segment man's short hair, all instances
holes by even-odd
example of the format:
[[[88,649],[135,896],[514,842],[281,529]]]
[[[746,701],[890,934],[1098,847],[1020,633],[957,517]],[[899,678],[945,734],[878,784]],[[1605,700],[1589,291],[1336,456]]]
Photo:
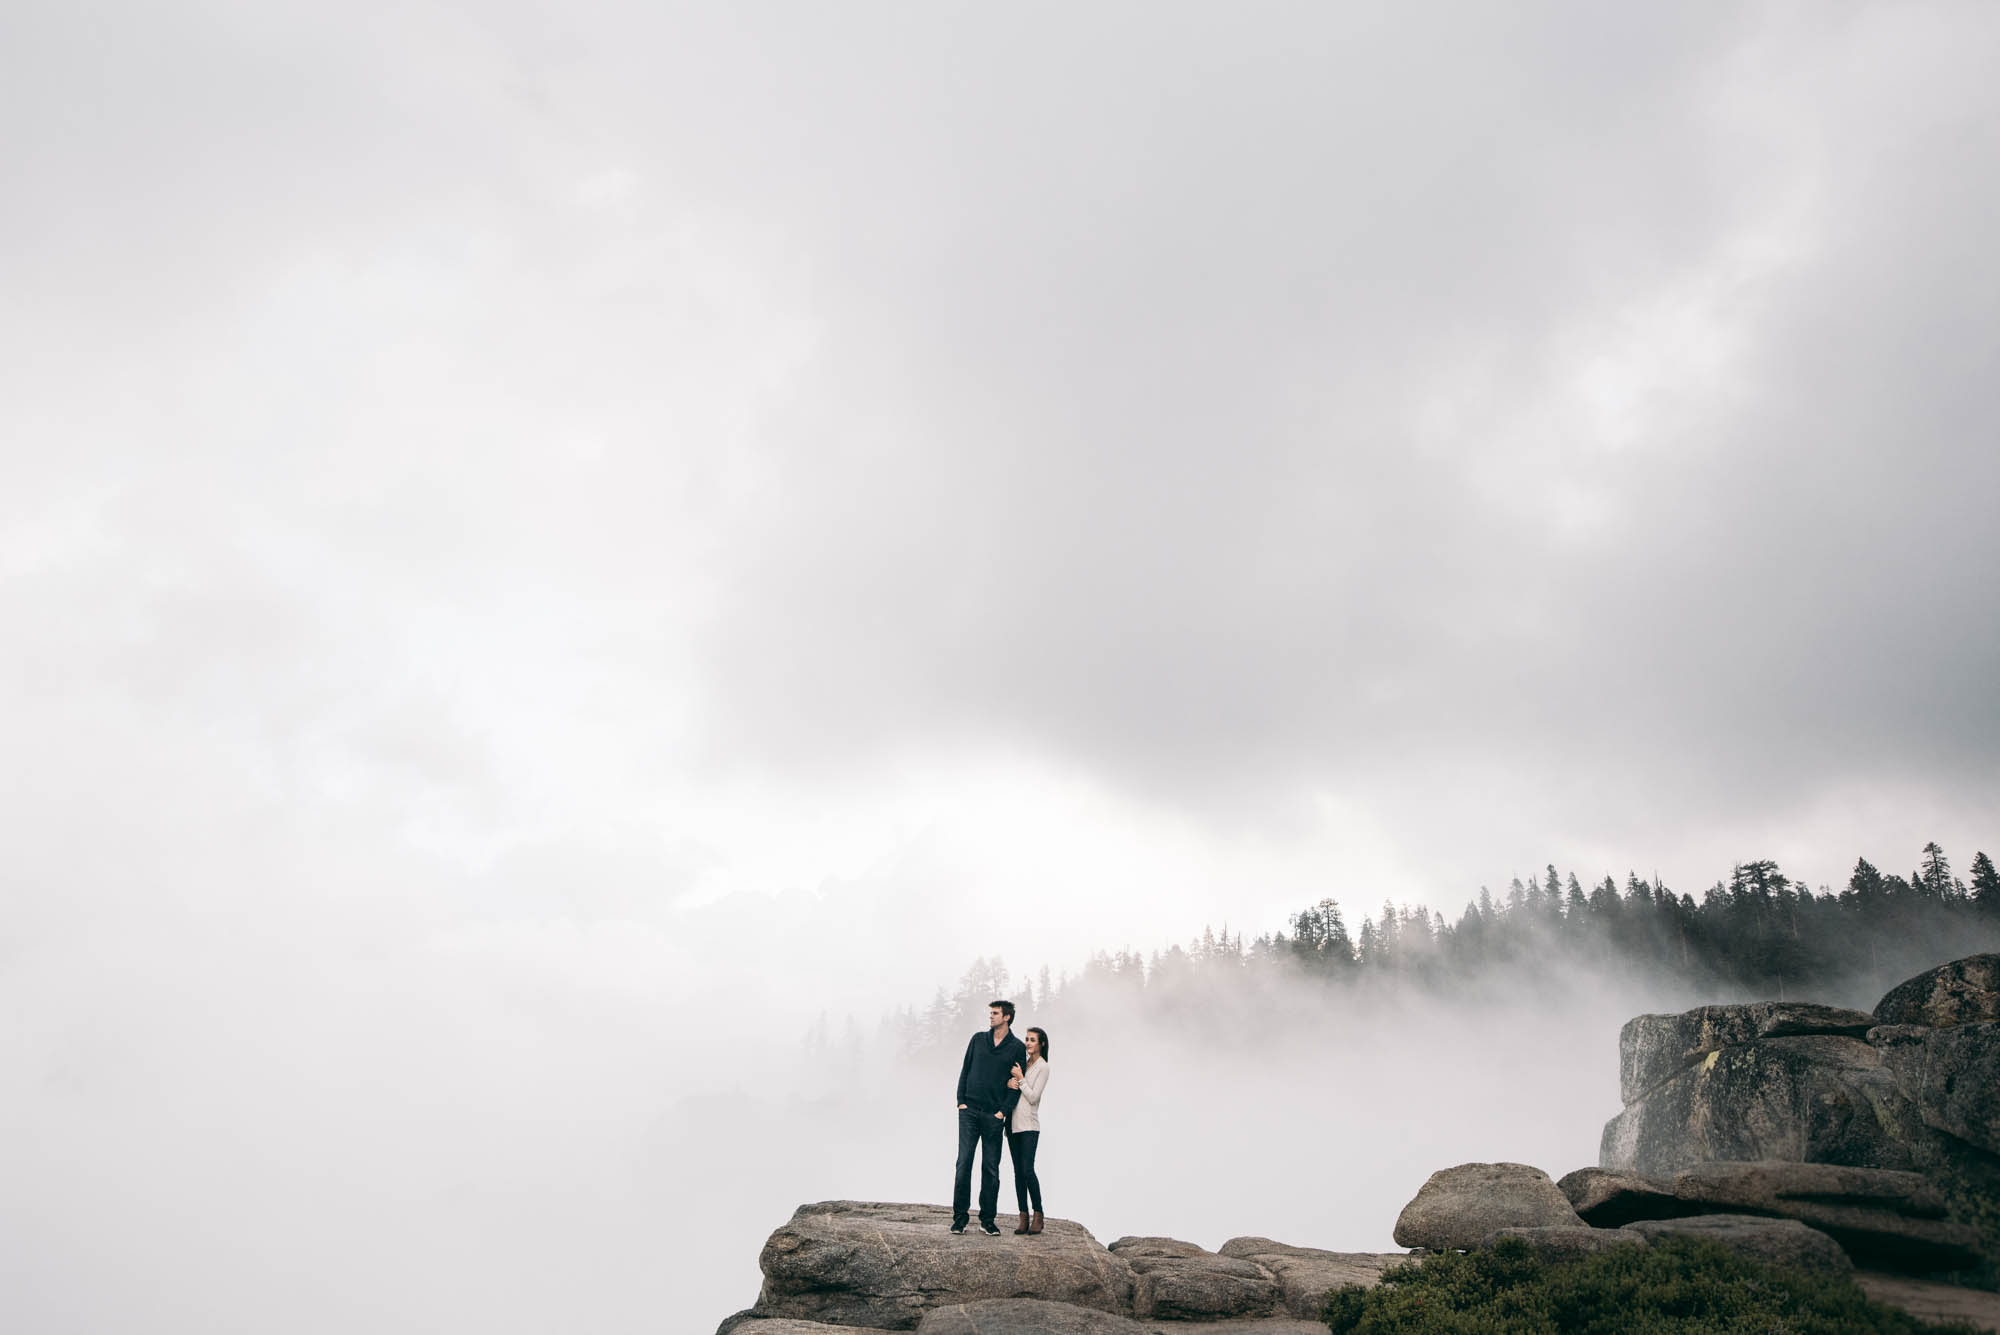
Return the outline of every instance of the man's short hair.
[[[989,1009],[996,1008],[1000,1009],[1010,1024],[1015,1016],[1015,1005],[1009,1000],[994,1000],[989,1003]]]

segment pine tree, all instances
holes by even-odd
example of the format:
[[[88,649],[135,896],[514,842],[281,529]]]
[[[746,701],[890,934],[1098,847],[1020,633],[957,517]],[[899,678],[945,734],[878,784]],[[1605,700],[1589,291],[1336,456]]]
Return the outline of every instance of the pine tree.
[[[1353,949],[1338,902],[1328,898],[1302,911],[1290,920],[1293,930],[1292,949],[1300,959],[1312,967],[1337,971],[1352,963]]]
[[[1594,919],[1608,923],[1615,919],[1622,904],[1617,884],[1608,873],[1604,880],[1593,888],[1588,901],[1590,912]]]
[[[1144,958],[1128,946],[1120,951],[1115,968],[1116,977],[1135,990],[1143,990],[1147,980]]]
[[[1111,956],[1105,951],[1100,949],[1092,953],[1085,964],[1082,981],[1087,982],[1107,981],[1115,977],[1115,968]]]
[[[1326,923],[1326,942],[1325,951],[1328,962],[1335,969],[1343,972],[1354,963],[1354,944],[1345,925],[1343,915],[1337,902],[1329,898],[1322,901]]]
[[[988,1005],[992,1000],[1008,998],[1008,975],[1001,958],[977,957],[962,975],[957,992],[952,999],[959,1023],[977,1028],[984,1027]]]
[[[957,1028],[955,1010],[952,1001],[941,986],[926,1011],[922,1025],[926,1046],[946,1045]]]
[[[1987,853],[1981,851],[1976,853],[1971,866],[1971,900],[1984,913],[2000,916],[2000,874],[1996,874],[1995,864]]]
[[[1954,902],[1958,897],[1957,891],[1958,885],[1952,875],[1948,859],[1939,845],[1934,840],[1923,847],[1920,877],[1925,891],[1940,903]]]
[[[1437,933],[1430,913],[1420,907],[1406,907],[1399,911],[1399,939],[1404,949],[1405,956],[1422,956],[1436,940]]]
[[[1773,903],[1776,891],[1791,884],[1774,861],[1766,859],[1738,865],[1733,872],[1731,886],[1732,896],[1740,902],[1753,902],[1761,907],[1768,907]]]
[[[1855,907],[1864,914],[1872,914],[1879,910],[1886,892],[1884,879],[1879,871],[1864,858],[1859,858],[1848,883],[1847,894],[1852,896]]]

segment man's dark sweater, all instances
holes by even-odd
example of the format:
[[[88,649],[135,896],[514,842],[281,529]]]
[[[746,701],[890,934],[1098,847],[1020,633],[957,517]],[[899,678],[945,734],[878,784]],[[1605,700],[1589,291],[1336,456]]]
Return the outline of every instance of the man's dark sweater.
[[[1008,1087],[1012,1066],[1027,1064],[1024,1042],[1010,1033],[996,1046],[989,1031],[982,1031],[973,1036],[967,1048],[958,1083],[956,1101],[971,1110],[990,1115],[996,1112],[1011,1113],[1019,1099],[1019,1091]]]

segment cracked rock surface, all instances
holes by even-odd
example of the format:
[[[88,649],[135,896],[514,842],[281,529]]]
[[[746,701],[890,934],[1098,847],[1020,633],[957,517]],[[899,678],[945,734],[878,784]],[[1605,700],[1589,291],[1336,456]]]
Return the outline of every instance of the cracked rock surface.
[[[1275,1315],[1280,1309],[1281,1293],[1277,1277],[1268,1269],[1252,1260],[1209,1252],[1194,1244],[1168,1238],[1122,1238],[1109,1249],[1130,1265],[1134,1272],[1133,1313],[1142,1317],[1211,1321],[1226,1318]]]
[[[1620,1231],[1636,1232],[1650,1241],[1678,1235],[1706,1238],[1746,1257],[1772,1264],[1792,1266],[1834,1275],[1847,1275],[1855,1269],[1852,1261],[1831,1237],[1794,1220],[1734,1214],[1713,1214],[1670,1220],[1646,1220],[1624,1226]]]
[[[1328,1294],[1334,1289],[1351,1285],[1374,1286],[1387,1269],[1413,1260],[1407,1253],[1352,1253],[1289,1245],[1259,1236],[1245,1236],[1228,1240],[1219,1250],[1220,1255],[1253,1261],[1276,1276],[1284,1309],[1297,1319],[1317,1319]]]

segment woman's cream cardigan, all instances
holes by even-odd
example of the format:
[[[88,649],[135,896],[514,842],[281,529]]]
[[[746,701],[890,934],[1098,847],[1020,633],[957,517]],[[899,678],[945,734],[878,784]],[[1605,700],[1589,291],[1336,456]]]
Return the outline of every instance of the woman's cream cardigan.
[[[1037,1060],[1025,1069],[1019,1092],[1020,1096],[1010,1122],[1010,1129],[1015,1133],[1040,1130],[1039,1115],[1039,1104],[1048,1079],[1049,1064],[1043,1060]]]

